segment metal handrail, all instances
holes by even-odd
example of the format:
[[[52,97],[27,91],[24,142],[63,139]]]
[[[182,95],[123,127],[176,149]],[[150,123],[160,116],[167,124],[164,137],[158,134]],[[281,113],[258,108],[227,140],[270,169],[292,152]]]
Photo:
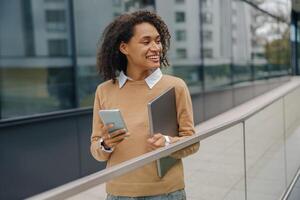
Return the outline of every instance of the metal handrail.
[[[299,167],[294,177],[284,193],[283,194],[281,198],[279,199],[282,200],[288,200],[289,197],[292,192],[294,187],[297,183],[298,179],[299,181],[300,175],[300,167]]]
[[[244,121],[286,95],[296,89],[300,86],[300,78],[294,77],[291,81],[265,94],[255,98],[247,102],[205,122],[197,126],[196,127],[196,134],[170,145],[145,154],[116,165],[93,174],[79,179],[61,186],[29,198],[31,200],[44,199],[44,200],[64,199],[75,195],[88,189],[98,185],[142,166],[158,159],[164,157],[207,138]]]

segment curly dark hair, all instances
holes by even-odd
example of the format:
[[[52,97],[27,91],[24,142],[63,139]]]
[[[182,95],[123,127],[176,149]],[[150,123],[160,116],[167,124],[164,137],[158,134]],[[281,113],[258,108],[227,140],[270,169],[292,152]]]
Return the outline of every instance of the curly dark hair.
[[[160,62],[161,66],[169,66],[169,63],[166,54],[170,46],[170,39],[171,37],[166,24],[164,22],[158,15],[152,12],[148,11],[137,11],[132,13],[123,14],[119,16],[105,28],[101,39],[98,44],[97,55],[97,65],[98,71],[104,78],[106,80],[112,79],[114,84],[119,71],[123,70],[122,71],[126,72],[127,66],[127,59],[125,55],[119,51],[119,47],[122,41],[126,43],[133,37],[133,30],[135,25],[145,22],[152,24],[157,30],[160,36],[162,47],[162,52],[160,56]]]

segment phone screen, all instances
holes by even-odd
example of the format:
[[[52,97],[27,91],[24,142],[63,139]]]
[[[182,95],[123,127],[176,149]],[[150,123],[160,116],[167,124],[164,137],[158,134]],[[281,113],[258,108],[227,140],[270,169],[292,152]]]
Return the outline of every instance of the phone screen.
[[[111,124],[115,125],[113,127],[109,129],[109,133],[111,133],[117,130],[122,129],[126,129],[126,133],[127,131],[127,129],[123,118],[119,109],[112,109],[110,110],[101,110],[99,111],[99,115],[105,125]]]

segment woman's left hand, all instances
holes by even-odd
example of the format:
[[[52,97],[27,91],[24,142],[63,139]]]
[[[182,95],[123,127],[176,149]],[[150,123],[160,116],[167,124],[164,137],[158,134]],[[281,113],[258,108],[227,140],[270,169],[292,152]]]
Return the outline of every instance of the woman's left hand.
[[[166,143],[165,137],[160,133],[156,133],[158,134],[154,134],[151,138],[147,139],[148,144],[152,150],[154,150],[158,148],[166,146],[165,145],[165,141]]]

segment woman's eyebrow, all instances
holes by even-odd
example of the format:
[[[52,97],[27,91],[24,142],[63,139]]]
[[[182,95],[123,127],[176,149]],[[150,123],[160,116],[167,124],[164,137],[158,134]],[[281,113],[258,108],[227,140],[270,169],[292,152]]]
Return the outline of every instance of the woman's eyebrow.
[[[146,36],[142,36],[141,39],[141,40],[145,39],[149,39],[153,38],[157,39],[160,38],[160,35],[157,35],[154,37],[147,35]]]

